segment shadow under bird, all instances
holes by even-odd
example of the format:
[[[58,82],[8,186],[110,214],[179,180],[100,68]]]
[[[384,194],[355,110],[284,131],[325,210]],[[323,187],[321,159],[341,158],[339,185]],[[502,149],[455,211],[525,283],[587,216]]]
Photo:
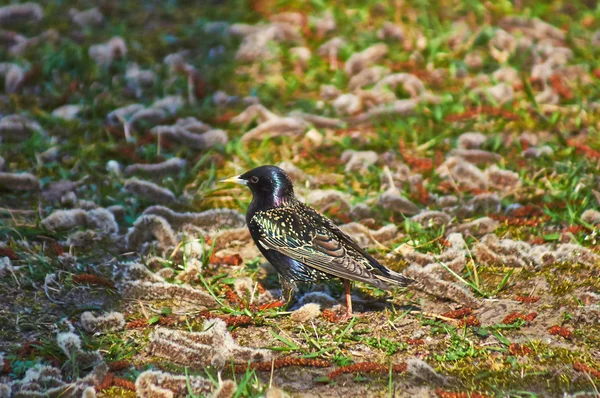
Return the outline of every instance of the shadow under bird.
[[[350,281],[364,282],[383,289],[388,289],[388,285],[407,286],[415,281],[389,269],[382,265],[355,242],[352,238],[342,231],[329,219],[312,208],[296,199],[292,182],[285,172],[279,167],[267,165],[258,167],[240,175],[220,181],[246,185],[252,192],[253,198],[246,215],[246,221],[253,240],[263,255],[273,266],[279,274],[284,300],[289,301],[296,282],[312,283],[335,277],[341,278],[345,283],[347,316],[352,315],[352,305],[350,293]]]

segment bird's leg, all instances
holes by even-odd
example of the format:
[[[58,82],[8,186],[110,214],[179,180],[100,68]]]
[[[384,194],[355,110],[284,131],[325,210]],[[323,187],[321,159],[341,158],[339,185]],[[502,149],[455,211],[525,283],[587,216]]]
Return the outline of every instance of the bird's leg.
[[[290,303],[292,299],[294,290],[295,290],[295,284],[291,281],[285,278],[280,276],[279,279],[282,291],[281,296],[281,300],[284,304],[284,308],[288,308],[287,307]]]
[[[346,305],[346,313],[345,317],[348,318],[352,316],[352,308],[351,287],[351,281],[349,280],[344,280],[345,291]]]

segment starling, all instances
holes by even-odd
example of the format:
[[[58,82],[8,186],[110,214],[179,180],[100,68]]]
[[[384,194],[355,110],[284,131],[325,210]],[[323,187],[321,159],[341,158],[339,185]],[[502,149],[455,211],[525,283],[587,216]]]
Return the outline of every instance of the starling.
[[[246,215],[246,221],[252,237],[260,251],[279,273],[284,300],[289,301],[296,282],[305,282],[312,283],[335,277],[341,278],[344,282],[346,293],[347,316],[351,316],[352,308],[350,292],[350,281],[366,282],[379,288],[388,289],[388,284],[406,286],[415,281],[383,266],[363,249],[349,236],[343,232],[329,219],[312,208],[296,199],[291,180],[281,168],[274,166],[261,166],[237,176],[220,181],[231,182],[248,186],[254,195]]]

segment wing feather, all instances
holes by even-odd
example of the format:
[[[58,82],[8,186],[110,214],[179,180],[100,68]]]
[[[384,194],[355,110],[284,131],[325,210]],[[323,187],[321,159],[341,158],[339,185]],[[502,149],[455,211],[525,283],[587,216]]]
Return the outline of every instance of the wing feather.
[[[316,225],[308,220],[295,223],[293,232],[284,228],[273,228],[270,220],[273,216],[267,211],[255,213],[251,222],[258,227],[260,245],[269,250],[274,250],[319,271],[345,279],[364,282],[377,286],[384,287],[385,283],[373,275],[370,260],[352,247],[346,247],[345,242],[326,228],[326,224]],[[302,217],[295,213],[293,217]],[[310,228],[305,227],[310,224]]]

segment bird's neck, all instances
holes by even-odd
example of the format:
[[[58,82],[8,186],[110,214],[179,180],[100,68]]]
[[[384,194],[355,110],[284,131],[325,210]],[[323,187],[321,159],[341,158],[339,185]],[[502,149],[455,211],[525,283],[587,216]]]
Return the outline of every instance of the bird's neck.
[[[279,190],[281,191],[276,191],[271,194],[256,194],[254,195],[247,212],[247,220],[250,220],[257,211],[263,211],[275,208],[287,206],[291,205],[297,202],[293,190],[285,190],[287,191]]]

